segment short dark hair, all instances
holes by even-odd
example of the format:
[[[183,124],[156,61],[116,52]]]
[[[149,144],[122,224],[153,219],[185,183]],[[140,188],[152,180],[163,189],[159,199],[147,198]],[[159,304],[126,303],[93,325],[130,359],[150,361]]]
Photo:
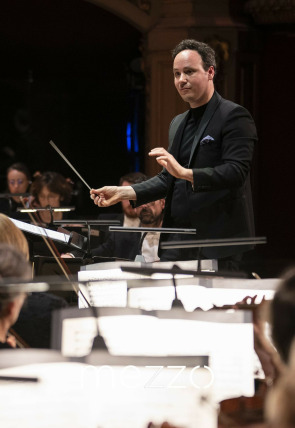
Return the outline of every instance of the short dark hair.
[[[215,52],[208,44],[191,39],[182,40],[171,52],[173,60],[181,51],[186,50],[194,50],[198,52],[202,59],[204,70],[207,71],[211,65],[213,66],[216,73],[216,57]]]
[[[7,176],[9,172],[13,170],[17,170],[17,171],[21,172],[27,177],[28,181],[31,181],[31,176],[30,172],[28,168],[24,163],[19,162],[12,164],[7,170]]]
[[[31,188],[31,192],[37,201],[39,201],[38,197],[43,187],[47,187],[52,192],[57,194],[61,196],[64,205],[70,202],[71,198],[72,190],[72,186],[68,180],[59,173],[52,171],[47,171],[37,177],[33,182]]]
[[[295,337],[295,268],[287,271],[284,275],[281,283],[277,290],[271,303],[271,313],[272,335],[273,341],[282,359],[287,363],[289,359],[290,349],[292,342]]]
[[[119,183],[120,187],[125,180],[131,184],[134,184],[139,183],[143,181],[146,181],[148,178],[144,173],[140,172],[133,172],[126,174],[120,178]]]

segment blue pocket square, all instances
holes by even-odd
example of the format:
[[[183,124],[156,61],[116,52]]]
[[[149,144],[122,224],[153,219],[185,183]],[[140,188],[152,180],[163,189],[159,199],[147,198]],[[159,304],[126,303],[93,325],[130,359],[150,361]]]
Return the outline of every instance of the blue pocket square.
[[[209,135],[207,135],[207,136],[203,138],[200,142],[200,145],[202,145],[210,143],[212,141],[214,141],[214,138]]]

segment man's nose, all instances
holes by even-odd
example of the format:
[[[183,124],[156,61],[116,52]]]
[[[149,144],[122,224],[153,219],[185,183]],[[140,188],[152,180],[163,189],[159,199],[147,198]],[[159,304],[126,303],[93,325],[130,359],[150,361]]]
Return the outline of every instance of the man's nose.
[[[187,81],[187,77],[185,73],[181,73],[180,76],[179,81],[182,82],[186,82]]]

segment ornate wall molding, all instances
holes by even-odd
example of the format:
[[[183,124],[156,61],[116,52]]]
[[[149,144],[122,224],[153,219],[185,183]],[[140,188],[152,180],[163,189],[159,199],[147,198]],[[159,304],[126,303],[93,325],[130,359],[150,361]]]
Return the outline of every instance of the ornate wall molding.
[[[245,11],[251,14],[256,23],[261,24],[266,24],[295,23],[295,0],[248,0],[245,5]]]

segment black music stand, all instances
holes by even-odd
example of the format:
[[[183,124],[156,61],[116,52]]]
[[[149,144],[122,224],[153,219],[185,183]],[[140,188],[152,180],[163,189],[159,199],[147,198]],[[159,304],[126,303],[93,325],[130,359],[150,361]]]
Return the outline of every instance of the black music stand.
[[[169,242],[161,243],[161,248],[164,249],[192,248],[198,248],[198,265],[197,270],[199,274],[201,271],[201,254],[202,248],[207,247],[235,246],[245,245],[249,245],[266,244],[267,242],[266,237],[246,237],[244,238],[236,238],[214,239],[203,240],[181,241],[173,241]]]
[[[90,258],[91,256],[91,226],[95,226],[99,229],[102,227],[115,225],[119,225],[121,221],[117,220],[94,220],[78,219],[76,220],[66,220],[54,221],[53,224],[57,225],[61,225],[65,227],[78,228],[82,228],[87,227],[87,238],[88,236],[87,246],[86,257]]]
[[[54,207],[53,207],[49,205],[45,207],[27,208],[22,208],[18,207],[17,210],[17,212],[26,213],[32,213],[45,211],[49,211],[50,213],[51,218],[50,221],[50,225],[54,224],[53,223],[53,213],[56,212],[68,212],[76,210],[74,206]]]
[[[87,238],[75,232],[69,232],[64,229],[60,231],[54,231],[50,229],[30,224],[16,219],[10,218],[11,221],[20,229],[24,232],[33,235],[41,237],[48,238],[54,241],[64,245],[69,245],[74,248],[85,252],[85,247],[87,242]]]
[[[136,233],[140,232],[143,233],[143,234],[140,240],[139,247],[139,255],[136,256],[135,261],[145,263],[145,260],[143,255],[142,254],[142,247],[143,241],[147,233],[152,232],[165,233],[169,234],[173,233],[184,234],[195,235],[196,233],[196,229],[176,228],[164,228],[142,227],[133,227],[115,226],[110,226],[108,231],[119,232],[132,232]]]
[[[23,197],[25,198],[31,196],[31,194],[29,193],[9,193],[5,192],[7,193],[0,193],[0,198],[8,199],[14,197]]]
[[[9,216],[14,215],[15,217],[16,210],[15,212],[16,207],[13,206],[13,198],[15,197],[24,198],[28,198],[32,195],[29,193],[10,193],[6,192],[4,193],[0,193],[0,199],[4,200],[5,201],[0,201],[1,205],[1,212],[2,212]]]

